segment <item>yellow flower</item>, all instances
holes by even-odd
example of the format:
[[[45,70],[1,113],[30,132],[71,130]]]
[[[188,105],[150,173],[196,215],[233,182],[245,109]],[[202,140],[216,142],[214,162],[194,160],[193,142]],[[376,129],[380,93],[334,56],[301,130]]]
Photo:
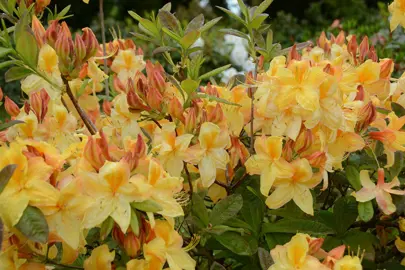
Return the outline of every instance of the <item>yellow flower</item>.
[[[293,169],[293,175],[288,178],[277,178],[274,183],[275,189],[266,200],[266,205],[272,209],[278,209],[284,205],[292,199],[299,208],[306,213],[312,215],[314,214],[313,207],[313,199],[309,188],[312,188],[319,184],[321,180],[321,174],[317,174],[313,175],[312,169],[307,159],[298,159],[291,162]]]
[[[266,138],[264,136],[256,139],[255,144],[256,155],[251,156],[247,161],[245,165],[246,169],[249,174],[261,174],[260,183],[260,188],[261,192],[264,196],[268,196],[268,194],[273,184],[276,177],[283,178],[290,177],[293,175],[291,165],[282,158],[281,158],[283,139],[280,137],[273,136]]]
[[[42,157],[35,156],[28,159],[24,156],[23,151],[26,149],[14,142],[10,144],[10,147],[0,147],[0,152],[2,153],[2,157],[0,160],[0,169],[10,164],[15,164],[17,167],[13,175],[3,191],[0,195],[0,214],[6,226],[10,228],[17,224],[28,204],[39,207],[39,208],[52,204],[52,199],[57,191],[52,185],[47,182],[53,171],[52,167],[45,163]]]
[[[156,258],[160,260],[163,264],[167,260],[170,269],[179,269],[192,270],[196,268],[196,263],[187,253],[182,247],[183,243],[183,239],[168,221],[161,220],[157,220],[154,229],[156,236],[153,240],[144,245],[144,255],[146,260],[152,260]]]
[[[396,29],[398,25],[400,25],[405,28],[405,1],[403,0],[395,0],[389,5],[388,9],[392,16],[390,20],[390,28],[391,32],[395,30]]]
[[[141,130],[137,122],[138,118],[136,114],[130,112],[127,101],[126,94],[122,93],[115,97],[113,101],[114,107],[111,114],[112,126],[121,129],[121,136],[123,140],[127,137],[136,138],[139,133],[140,135]]]
[[[111,68],[114,72],[118,74],[119,79],[125,86],[129,79],[134,79],[136,73],[141,71],[145,68],[146,64],[143,59],[143,55],[136,55],[134,49],[130,49],[126,50],[120,50],[112,63]]]
[[[354,270],[362,270],[361,260],[356,256],[352,256],[354,257],[347,255],[335,263],[334,270],[349,270],[347,269]]]
[[[309,255],[309,251],[310,247],[308,242],[309,236],[304,234],[299,233],[292,237],[291,241],[284,245],[285,246],[278,245],[271,251],[271,255],[273,259],[274,263],[268,270],[313,270],[315,269],[320,270],[325,270],[330,269],[324,265],[322,265],[320,261],[314,257]]]
[[[90,257],[84,261],[84,269],[87,270],[110,270],[112,269],[111,264],[114,259],[115,255],[115,251],[114,250],[110,252],[108,247],[105,243],[104,245],[98,247],[93,250]]]
[[[186,151],[190,143],[193,136],[192,134],[184,134],[176,137],[176,127],[174,123],[170,122],[162,126],[161,137],[161,144],[157,145],[158,158],[162,163],[164,167],[172,176],[179,177],[183,169],[183,160],[185,160],[187,156]]]
[[[18,251],[16,247],[15,246],[11,246],[5,250],[1,253],[0,254],[0,270],[18,270],[26,261],[26,259],[19,259],[18,256]]]
[[[131,215],[130,203],[134,201],[142,201],[145,197],[144,190],[139,190],[139,186],[135,185],[129,181],[130,173],[128,164],[124,162],[110,162],[108,160],[100,170],[98,174],[86,171],[82,171],[79,175],[82,181],[83,188],[88,195],[94,199],[93,203],[88,209],[85,215],[84,222],[84,228],[91,228],[100,224],[106,219],[111,216],[120,227],[123,232],[126,232],[130,223],[130,213]]]
[[[229,155],[225,149],[230,145],[230,138],[227,132],[223,131],[216,125],[210,122],[204,122],[201,127],[199,137],[199,145],[192,146],[189,150],[189,155],[190,153],[189,161],[194,164],[198,163],[201,179],[204,187],[209,187],[214,183],[216,175],[216,169],[226,170],[226,166],[229,162]]]
[[[402,232],[405,232],[405,219],[402,217],[400,217],[398,223],[399,221],[399,227]]]

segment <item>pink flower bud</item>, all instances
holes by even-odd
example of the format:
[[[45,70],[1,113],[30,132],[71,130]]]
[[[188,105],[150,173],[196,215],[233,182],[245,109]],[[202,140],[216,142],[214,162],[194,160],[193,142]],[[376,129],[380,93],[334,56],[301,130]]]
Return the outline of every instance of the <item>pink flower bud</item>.
[[[343,30],[341,30],[335,40],[335,43],[338,45],[343,46],[341,45],[345,44],[345,34]]]
[[[301,56],[298,52],[296,48],[296,44],[294,44],[288,54],[287,62],[289,63],[293,60],[297,60],[297,61],[301,60]]]
[[[324,239],[322,238],[317,238],[312,240],[310,240],[309,243],[309,254],[316,254],[321,248],[324,242]]]
[[[320,36],[317,41],[317,43],[318,47],[319,47],[325,50],[325,47],[328,42],[326,35],[324,31],[323,30]]]
[[[355,64],[357,64],[357,52],[358,46],[357,42],[356,37],[355,35],[352,35],[350,41],[348,42],[347,49],[350,55],[351,55],[353,59]]]
[[[42,122],[46,115],[48,110],[48,106],[50,99],[50,97],[44,88],[40,92],[41,96],[42,104],[41,110],[42,108],[40,121]]]
[[[146,97],[147,103],[151,108],[155,110],[160,111],[162,107],[163,96],[162,95],[156,88],[152,87],[147,91]]]
[[[183,107],[178,99],[179,98],[173,97],[170,101],[168,108],[169,112],[169,114],[173,117],[171,118],[176,118],[180,120],[183,124],[185,122],[184,111]]]
[[[137,256],[140,251],[141,247],[141,242],[139,238],[132,232],[130,232],[124,237],[123,246],[125,250],[125,251],[129,257],[133,258]]]
[[[166,83],[164,78],[161,72],[157,71],[154,71],[152,77],[151,81],[152,87],[153,87],[159,90],[160,93],[162,93],[164,92],[166,87]]]
[[[357,122],[356,126],[356,130],[360,132],[368,128],[372,122],[376,119],[376,116],[377,114],[375,105],[370,101],[370,102],[363,106],[359,113],[358,121]]]
[[[378,61],[378,57],[376,52],[374,46],[371,46],[371,47],[368,53],[368,58],[372,60],[373,62],[377,62]]]
[[[144,103],[144,102],[135,91],[132,80],[128,80],[128,85],[127,102],[129,106],[130,110],[150,110],[150,107]]]
[[[62,31],[62,32],[58,37],[55,44],[55,50],[61,61],[62,61],[63,65],[67,66],[71,65],[72,55],[74,50],[74,46],[72,38],[65,32],[67,31]]]
[[[86,56],[86,49],[85,44],[80,35],[76,33],[75,38],[74,49],[76,57],[76,61],[78,61],[80,62],[84,60]]]
[[[6,112],[11,116],[14,117],[18,116],[20,112],[20,110],[17,104],[8,97],[6,95],[5,100],[5,104],[4,102]]]
[[[388,79],[391,77],[391,73],[393,72],[394,67],[394,63],[392,59],[382,59],[379,64],[380,64],[381,69],[380,70],[380,78],[383,79]]]
[[[44,44],[45,38],[45,33],[46,33],[45,29],[41,23],[36,16],[33,16],[32,19],[32,27],[31,27],[38,45],[40,48]]]
[[[96,38],[96,37],[90,28],[87,27],[82,29],[83,32],[82,39],[84,42],[86,49],[86,58],[84,59],[88,59],[94,56],[96,53],[99,47],[99,44]]]
[[[41,96],[40,92],[33,92],[32,94],[31,92],[30,99],[31,109],[32,109],[38,120],[39,123],[41,118],[42,112],[42,103]]]
[[[59,31],[60,29],[60,25],[59,25],[57,20],[53,20],[48,28],[45,32],[45,37],[46,43],[47,43],[54,48],[55,46],[56,41],[58,38]]]
[[[318,151],[313,153],[308,156],[305,156],[305,157],[309,162],[312,167],[317,168],[324,168],[327,160],[326,153],[321,151]]]
[[[102,106],[104,113],[109,116],[111,115],[111,104],[108,100],[104,100]]]
[[[0,86],[0,101],[2,101],[4,95],[3,92],[2,88]]]
[[[364,62],[365,58],[367,55],[369,51],[369,40],[367,36],[365,36],[359,46],[359,59],[360,63]]]

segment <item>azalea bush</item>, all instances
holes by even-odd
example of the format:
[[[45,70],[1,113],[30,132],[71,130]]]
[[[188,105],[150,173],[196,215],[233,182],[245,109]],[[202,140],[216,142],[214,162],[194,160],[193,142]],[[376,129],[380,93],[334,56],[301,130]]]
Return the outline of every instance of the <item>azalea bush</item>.
[[[133,32],[135,39],[98,40],[89,27],[73,34],[64,20],[69,14],[68,8],[58,12],[47,9],[48,1],[4,1],[0,2],[1,11],[0,56],[8,58],[0,66],[9,68],[4,77],[7,83],[19,83],[22,93],[20,101],[0,93],[0,100],[9,118],[0,124],[0,269],[125,269],[129,270],[190,269],[267,269],[273,270],[308,269],[403,269],[405,264],[404,152],[405,148],[405,76],[393,77],[395,62],[388,58],[381,58],[367,36],[361,38],[341,32],[335,36],[322,33],[314,43],[304,42],[285,48],[273,41],[273,33],[266,21],[271,0],[265,0],[257,7],[248,7],[240,0],[241,17],[222,7],[223,14],[234,19],[244,30],[222,29],[228,35],[240,38],[248,51],[239,65],[250,65],[249,71],[242,75],[230,76],[226,84],[216,82],[214,77],[230,68],[231,63],[205,73],[203,49],[195,43],[210,31],[221,18],[206,20],[202,14],[182,24],[171,11],[170,3],[145,18],[129,10],[140,31]],[[405,22],[405,2],[396,0],[389,6],[391,31]],[[136,44],[140,39],[154,45],[153,54],[160,55],[163,63],[149,60]]]

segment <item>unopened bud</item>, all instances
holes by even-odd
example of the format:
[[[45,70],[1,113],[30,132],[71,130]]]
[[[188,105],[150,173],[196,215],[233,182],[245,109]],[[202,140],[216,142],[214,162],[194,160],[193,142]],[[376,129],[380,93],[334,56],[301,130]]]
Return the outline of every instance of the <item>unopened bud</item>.
[[[359,113],[359,118],[356,125],[356,130],[360,132],[368,128],[370,125],[376,118],[377,113],[375,105],[370,101],[365,105],[362,108]]]
[[[40,120],[42,123],[42,121],[45,117],[48,111],[48,104],[50,100],[50,96],[49,95],[45,89],[43,89],[40,91],[42,103],[41,110],[41,116]]]
[[[86,49],[85,44],[80,35],[76,33],[75,38],[74,49],[76,57],[76,61],[78,61],[80,62],[84,60],[86,56]]]
[[[4,102],[6,112],[11,116],[14,117],[18,116],[20,112],[20,110],[17,104],[8,97],[6,95],[5,100],[5,104]]]
[[[297,60],[297,61],[301,60],[301,57],[297,50],[296,45],[297,44],[294,44],[288,54],[287,62],[289,63],[293,60]]]
[[[31,109],[32,109],[38,120],[39,123],[41,118],[42,112],[42,103],[41,96],[40,92],[33,92],[32,94],[31,92],[30,99]]]
[[[369,40],[367,36],[365,36],[359,46],[359,57],[360,63],[364,62],[365,58],[367,55],[369,51]]]
[[[88,59],[92,57],[96,54],[99,47],[99,44],[93,32],[90,28],[87,27],[82,29],[83,32],[82,39],[84,42],[86,49],[86,58],[84,59]]]
[[[184,111],[183,107],[177,97],[173,97],[170,101],[168,108],[169,112],[169,113],[173,118],[177,118],[178,119],[183,123],[185,123]]]
[[[58,39],[58,35],[60,27],[57,20],[54,20],[49,23],[51,23],[50,25],[45,32],[45,36],[46,42],[47,43],[52,47],[54,48],[55,46],[56,40]]]
[[[152,86],[153,87],[159,90],[159,92],[163,93],[165,91],[166,85],[164,77],[163,77],[161,72],[157,71],[154,71],[153,74],[151,82]]]
[[[372,60],[373,62],[377,62],[378,61],[378,57],[376,52],[374,46],[371,46],[371,47],[368,53],[368,58]]]
[[[388,59],[389,58],[385,59],[381,59],[379,65],[380,63],[380,78],[383,79],[388,79],[391,77],[391,73],[393,72],[394,67],[394,63],[392,59]]]
[[[287,140],[283,148],[282,154],[284,159],[288,161],[292,160],[294,149],[295,143],[296,142],[290,139],[288,140]]]
[[[303,144],[301,145],[300,149],[297,150],[297,153],[301,153],[305,151],[309,148],[310,148],[313,143],[314,137],[311,130],[307,129],[307,130],[303,132],[304,138]]]
[[[258,70],[262,70],[261,71],[264,69],[264,65],[265,59],[263,55],[262,54],[259,58],[258,65]]]
[[[147,93],[146,97],[148,105],[153,109],[159,111],[161,110],[162,106],[163,97],[162,95],[156,88],[152,87],[151,87]]]
[[[357,93],[355,99],[356,100],[363,101],[365,96],[365,94],[364,87],[361,85],[360,84],[357,88]]]
[[[312,167],[317,168],[324,168],[326,163],[327,159],[326,153],[321,151],[317,151],[305,157],[309,162]]]
[[[113,239],[121,246],[123,245],[125,239],[125,235],[118,226],[114,226],[113,230],[112,228],[112,232],[111,234]]]
[[[40,48],[44,44],[45,34],[46,33],[45,29],[41,23],[36,16],[33,16],[32,19],[32,30],[38,45]]]
[[[104,164],[106,160],[106,159],[102,153],[102,151],[98,145],[97,144],[96,140],[91,136],[89,136],[85,147],[84,150],[83,156],[93,167],[95,169],[98,171]]]
[[[35,5],[35,13],[38,14],[44,11],[45,8],[50,4],[51,0],[36,0]]]
[[[124,42],[125,49],[135,49],[136,47],[135,42],[134,44],[133,40],[129,39],[126,39]]]
[[[324,242],[324,239],[322,238],[317,238],[313,240],[311,239],[309,242],[309,251],[308,253],[312,255],[317,253],[321,248]]]
[[[26,102],[25,100],[24,105],[23,109],[24,107],[24,112],[27,114],[29,114],[30,110],[30,105],[27,100]]]
[[[194,108],[190,108],[188,112],[187,114],[186,112],[185,123],[185,132],[188,133],[193,134],[193,133],[196,128],[197,118],[196,109]]]
[[[141,248],[141,242],[139,238],[132,232],[130,232],[124,237],[123,246],[124,248],[126,253],[129,257],[133,258],[137,256]]]
[[[133,83],[131,79],[130,80],[129,78],[128,83],[127,102],[130,109],[135,110],[150,110],[150,107],[146,105],[145,104],[144,102],[135,91],[134,86],[133,88]]]
[[[224,114],[222,109],[220,105],[220,104],[217,103],[216,106],[210,113],[207,117],[207,120],[210,122],[217,124],[221,122],[224,118]]]
[[[345,34],[343,30],[342,29],[336,38],[335,41],[336,45],[337,44],[341,46],[345,43]]]
[[[320,36],[317,41],[317,45],[321,48],[325,50],[325,47],[327,43],[328,45],[328,41],[326,35],[324,31],[323,30]]]
[[[347,49],[349,53],[353,58],[355,64],[357,64],[357,52],[358,46],[357,42],[356,37],[355,35],[352,35],[350,41],[348,42]]]
[[[3,92],[2,88],[0,86],[0,101],[2,101],[4,95]]]
[[[104,100],[102,106],[104,113],[108,116],[112,115],[111,114],[111,104],[108,100]]]

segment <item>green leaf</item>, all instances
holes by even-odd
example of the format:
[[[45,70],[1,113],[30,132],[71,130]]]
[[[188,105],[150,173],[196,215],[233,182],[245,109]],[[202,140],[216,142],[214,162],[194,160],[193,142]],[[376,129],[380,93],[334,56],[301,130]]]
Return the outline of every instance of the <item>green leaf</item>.
[[[375,258],[375,251],[373,245],[377,245],[379,242],[377,238],[372,234],[368,232],[364,232],[357,230],[353,229],[345,233],[342,240],[345,245],[350,246],[350,250],[358,250],[359,247],[361,251],[362,250],[365,250],[365,259],[373,261]]]
[[[357,203],[354,197],[350,196],[346,197],[342,197],[335,202],[335,204],[333,208],[333,214],[335,222],[335,228],[337,233],[340,234],[344,234],[347,230],[356,220],[358,215],[357,204]]]
[[[16,33],[16,50],[27,63],[32,66],[35,67],[37,66],[38,56],[39,49],[38,48],[36,40],[32,32],[32,31],[28,25],[26,25],[21,28],[17,28],[20,29],[20,33]]]
[[[163,26],[162,31],[165,33],[173,39],[180,44],[181,41],[181,37],[179,36],[175,33],[169,29],[165,27],[164,28]]]
[[[153,55],[162,53],[172,51],[176,51],[176,48],[175,48],[168,46],[163,46],[159,47],[154,50],[153,51],[152,53]]]
[[[206,227],[208,226],[209,222],[209,217],[208,212],[204,203],[204,200],[197,194],[193,194],[192,201],[192,214],[198,218],[204,225]]]
[[[16,80],[20,80],[26,77],[31,74],[32,74],[32,71],[23,67],[11,67],[5,74],[5,81],[8,82],[14,81]]]
[[[249,40],[249,36],[242,32],[234,29],[223,28],[225,29],[220,29],[219,32],[220,32],[231,35],[237,36],[243,38],[247,40]]]
[[[393,110],[398,117],[401,117],[405,115],[405,108],[400,105],[400,104],[393,102],[391,104],[392,111]]]
[[[163,208],[156,202],[152,200],[146,200],[142,202],[132,202],[131,205],[132,207],[145,212],[154,212],[152,213],[158,212],[163,210]]]
[[[249,23],[249,26],[253,29],[258,29],[264,21],[269,15],[267,14],[261,14],[259,15],[253,20]]]
[[[215,262],[211,265],[210,270],[226,270],[226,268],[217,262]]]
[[[20,120],[13,120],[5,123],[0,124],[0,131],[6,130],[8,128],[13,126],[17,124],[26,123]]]
[[[390,178],[391,180],[398,176],[401,172],[404,166],[404,159],[403,152],[400,151],[396,151],[395,154],[395,161],[392,167],[390,168],[389,169]]]
[[[253,19],[257,17],[259,15],[266,11],[266,9],[270,6],[273,1],[274,0],[264,0],[257,8],[254,13],[253,15]]]
[[[145,35],[139,33],[131,32],[132,35],[142,40],[153,42],[155,41],[151,38]]]
[[[17,62],[14,60],[9,60],[7,61],[1,62],[0,65],[0,69],[2,69],[11,65],[15,64]]]
[[[200,36],[201,35],[200,31],[196,30],[192,31],[183,36],[180,41],[180,45],[181,45],[183,49],[188,49],[189,47],[195,43]]]
[[[266,36],[266,47],[267,51],[270,51],[272,49],[273,41],[273,31],[270,29],[269,29]]]
[[[270,250],[274,248],[278,245],[283,245],[291,240],[292,236],[296,233],[293,234],[287,233],[267,233],[269,234],[265,234],[265,238],[267,245],[269,249]]]
[[[0,58],[2,58],[12,52],[13,50],[12,48],[8,48],[0,47]]]
[[[248,230],[253,231],[253,229],[249,224],[242,220],[235,217],[229,219],[223,224],[231,227],[247,229]]]
[[[199,84],[198,82],[193,80],[189,78],[187,78],[181,82],[181,88],[189,95],[194,92],[196,92],[199,86]]]
[[[391,111],[387,109],[380,107],[376,107],[376,111],[383,114],[388,115]]]
[[[246,5],[244,4],[243,0],[238,0],[238,4],[243,15],[244,13],[245,17],[249,17],[246,15],[248,14],[248,10]]]
[[[222,17],[218,17],[216,18],[211,20],[201,27],[200,28],[200,32],[204,32],[208,30],[214,26],[216,24],[222,19]]]
[[[133,233],[137,236],[139,236],[140,231],[140,227],[139,218],[136,210],[135,210],[131,208],[131,213],[130,226]]]
[[[255,43],[260,47],[263,48],[266,46],[265,41],[261,33],[254,29],[252,30],[253,34]]]
[[[185,30],[185,34],[187,34],[192,31],[199,30],[203,26],[204,22],[204,16],[203,14],[199,14],[199,15],[191,20],[187,26]]]
[[[275,263],[274,262],[271,256],[270,257],[270,252],[266,250],[263,248],[259,247],[258,250],[258,254],[260,265],[262,268],[262,270],[268,270],[271,265]]]
[[[258,243],[256,239],[250,236],[242,236],[238,233],[234,232],[224,232],[223,234],[215,236],[215,238],[218,242],[231,251],[239,255],[244,256],[250,256],[256,253],[258,247]]]
[[[4,189],[11,178],[17,166],[16,164],[10,164],[6,166],[0,171],[0,195]]]
[[[237,215],[237,214],[241,209],[243,205],[243,200],[241,195],[239,194],[233,194],[223,199],[216,204],[211,213],[209,223],[213,225],[213,226],[218,225],[224,224],[227,220]]]
[[[209,78],[217,75],[221,73],[231,67],[231,64],[230,64],[223,66],[215,69],[200,76],[199,77],[200,80],[209,79]]]
[[[46,243],[48,240],[49,230],[47,222],[44,215],[38,208],[31,206],[27,206],[23,213],[23,214],[19,221],[15,226],[21,233],[29,239],[35,242]]]
[[[323,223],[315,220],[300,219],[290,218],[285,218],[273,223],[267,223],[263,224],[262,231],[264,233],[298,233],[296,232],[307,233],[313,235],[323,235],[334,234],[334,230]]]
[[[345,168],[346,176],[347,180],[356,191],[360,190],[362,186],[360,180],[360,174],[356,167],[351,165],[350,165]]]
[[[236,232],[242,235],[246,232],[245,231],[243,228],[234,228],[229,226],[223,225],[218,225],[211,227],[208,229],[206,229],[206,232],[217,235],[220,235],[224,233],[224,232],[231,231]]]
[[[158,17],[162,26],[163,26],[177,33],[180,33],[181,29],[180,23],[176,17],[171,13],[168,11],[164,10],[160,10],[158,13]]]
[[[136,20],[140,22],[140,21],[142,18],[142,17],[133,11],[128,11],[129,15],[135,19]]]
[[[358,209],[359,217],[362,221],[366,222],[370,221],[373,217],[374,215],[374,211],[372,201],[369,201],[365,202],[360,202],[358,205]]]
[[[241,23],[241,24],[246,25],[245,21],[240,17],[229,10],[219,6],[216,6],[216,7],[224,12],[232,18],[236,20]]]
[[[113,219],[109,216],[102,224],[100,230],[100,238],[103,242],[106,239],[111,232],[113,228],[115,223]]]
[[[231,102],[221,98],[214,96],[203,93],[198,93],[197,97],[200,98],[206,98],[210,101],[214,101],[225,104],[235,106],[241,107],[241,105],[236,103]]]

